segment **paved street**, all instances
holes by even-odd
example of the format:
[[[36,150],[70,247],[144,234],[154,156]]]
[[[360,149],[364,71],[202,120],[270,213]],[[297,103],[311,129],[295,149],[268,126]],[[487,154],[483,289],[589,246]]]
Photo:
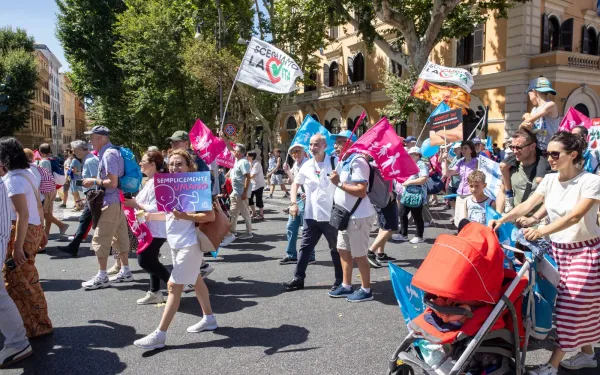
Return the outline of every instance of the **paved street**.
[[[200,309],[193,293],[185,295],[179,312],[169,331],[166,349],[147,352],[133,346],[132,342],[155,329],[164,308],[152,305],[139,307],[135,302],[148,288],[148,277],[131,257],[136,282],[94,291],[83,291],[80,285],[97,271],[95,258],[86,243],[78,259],[64,258],[53,247],[66,242],[53,234],[47,253],[38,255],[37,263],[55,329],[54,335],[34,340],[34,357],[2,372],[6,374],[152,374],[156,373],[177,374],[385,374],[388,358],[407,332],[391,287],[387,267],[372,272],[375,301],[356,304],[329,298],[326,293],[334,278],[324,240],[320,241],[317,251],[317,264],[309,266],[305,290],[286,293],[279,283],[291,278],[294,266],[277,264],[286,243],[285,228],[287,217],[281,211],[283,200],[269,200],[266,212],[267,221],[255,225],[255,237],[247,242],[236,242],[220,252],[219,257],[209,262],[217,268],[207,281],[214,310],[220,327],[217,331],[194,334],[186,333],[185,328],[199,320]],[[400,259],[397,264],[413,272],[419,266],[437,235],[449,231],[449,214],[433,210],[437,228],[427,228],[425,232],[427,243],[416,246],[409,244],[389,244],[389,254]],[[537,364],[548,358],[550,343],[533,342],[534,351],[529,354],[528,363]],[[58,213],[71,215],[69,234],[75,233],[76,214],[67,209]],[[165,244],[162,253],[164,263],[171,264],[169,249]]]

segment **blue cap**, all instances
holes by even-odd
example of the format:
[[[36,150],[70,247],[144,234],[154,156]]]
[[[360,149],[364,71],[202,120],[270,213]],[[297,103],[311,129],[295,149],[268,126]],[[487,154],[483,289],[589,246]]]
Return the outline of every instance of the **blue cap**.
[[[475,144],[481,144],[483,143],[481,139],[477,137],[473,137],[471,140],[472,143]]]
[[[539,77],[530,81],[528,88],[526,92],[527,93],[533,90],[544,93],[550,93],[554,95],[556,95],[556,91],[552,88],[552,84],[551,83],[547,78],[543,77]]]
[[[349,130],[346,130],[342,131],[338,134],[334,134],[330,136],[335,139],[335,138],[340,137],[350,138],[352,142],[356,142],[357,138],[356,134],[354,134]]]
[[[99,125],[96,125],[89,131],[84,132],[85,135],[98,134],[98,135],[109,136],[110,131],[107,127]]]
[[[412,136],[409,136],[405,138],[405,142],[416,142],[416,137]]]

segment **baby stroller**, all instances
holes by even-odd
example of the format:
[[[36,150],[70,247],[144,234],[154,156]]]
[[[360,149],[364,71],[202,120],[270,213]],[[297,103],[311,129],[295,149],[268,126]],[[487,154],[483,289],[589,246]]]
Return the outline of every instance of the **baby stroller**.
[[[528,337],[532,331],[531,317],[533,308],[533,298],[528,298],[523,310],[524,300],[534,289],[536,257],[523,259],[516,270],[504,268],[504,252],[493,231],[485,226],[477,223],[469,223],[457,236],[443,234],[438,237],[430,252],[413,278],[411,288],[420,288],[424,294],[425,310],[408,323],[409,334],[396,350],[388,363],[388,375],[408,375],[421,374],[456,375],[465,373],[494,375],[523,374]],[[398,297],[397,285],[393,286]]]

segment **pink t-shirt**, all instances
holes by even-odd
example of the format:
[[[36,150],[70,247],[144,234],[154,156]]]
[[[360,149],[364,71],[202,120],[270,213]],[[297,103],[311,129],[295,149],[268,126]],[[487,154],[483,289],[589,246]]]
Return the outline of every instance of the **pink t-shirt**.
[[[477,169],[477,158],[473,158],[469,163],[465,163],[464,159],[461,160],[451,169],[459,172],[460,179],[460,183],[457,192],[460,195],[471,195],[467,179],[471,172]]]

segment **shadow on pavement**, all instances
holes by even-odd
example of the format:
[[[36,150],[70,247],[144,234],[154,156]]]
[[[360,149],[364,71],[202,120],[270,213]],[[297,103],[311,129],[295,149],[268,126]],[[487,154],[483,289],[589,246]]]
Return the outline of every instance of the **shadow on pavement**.
[[[40,279],[40,283],[44,292],[52,292],[69,291],[78,290],[82,288],[81,284],[85,280],[67,279]]]
[[[256,262],[260,262],[273,260],[277,260],[280,258],[272,257],[268,257],[261,255],[257,254],[245,253],[239,253],[241,254],[236,254],[222,255],[222,261],[228,263],[249,262],[251,263]]]

